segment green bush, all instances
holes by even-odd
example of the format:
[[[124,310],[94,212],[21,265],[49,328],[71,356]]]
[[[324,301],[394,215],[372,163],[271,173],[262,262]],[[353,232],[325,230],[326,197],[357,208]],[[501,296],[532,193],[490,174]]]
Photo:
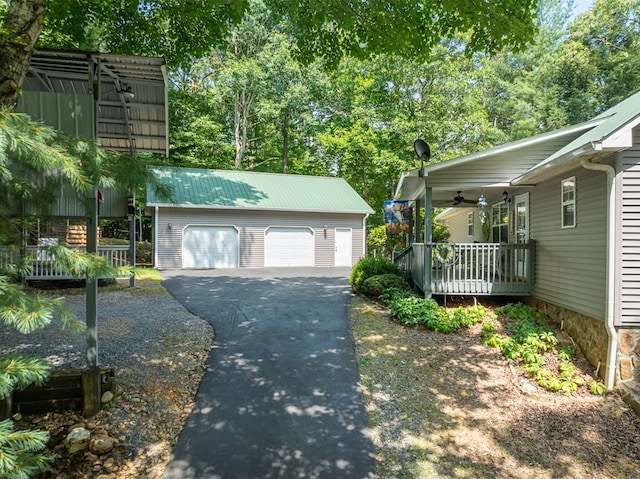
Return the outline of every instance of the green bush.
[[[399,289],[397,290],[407,289],[407,284],[403,278],[395,274],[383,274],[381,275],[372,276],[364,280],[361,287],[360,292],[365,295],[373,297],[378,297],[390,288]]]
[[[391,314],[400,324],[407,325],[426,325],[436,317],[440,312],[440,307],[435,300],[422,298],[417,296],[410,296],[408,297],[400,297],[390,302]]]
[[[353,291],[360,293],[363,284],[365,280],[373,276],[388,274],[394,274],[399,276],[402,274],[401,269],[397,265],[382,257],[364,257],[354,267],[350,276],[350,281]]]
[[[150,265],[153,263],[152,254],[152,246],[150,242],[145,241],[141,242],[136,242],[136,265]]]

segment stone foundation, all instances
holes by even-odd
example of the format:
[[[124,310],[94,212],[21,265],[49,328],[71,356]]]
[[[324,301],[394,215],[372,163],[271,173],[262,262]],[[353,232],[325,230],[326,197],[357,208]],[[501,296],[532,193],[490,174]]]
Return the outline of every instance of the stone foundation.
[[[545,302],[535,298],[527,298],[522,300],[545,314],[567,332],[573,339],[594,367],[598,368],[598,374],[603,380],[606,373],[606,359],[608,344],[608,337],[604,321],[592,318]],[[618,341],[617,362],[614,383],[615,388],[622,398],[626,402],[640,415],[640,329],[629,329],[617,328]]]
[[[631,380],[640,381],[640,330],[636,329],[622,329],[618,331],[618,359],[619,365],[616,378],[623,382]]]

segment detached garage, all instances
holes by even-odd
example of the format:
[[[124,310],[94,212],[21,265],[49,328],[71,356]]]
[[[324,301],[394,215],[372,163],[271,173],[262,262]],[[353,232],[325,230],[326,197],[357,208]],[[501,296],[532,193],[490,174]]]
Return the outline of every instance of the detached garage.
[[[152,170],[155,178],[162,188],[147,187],[147,213],[153,217],[154,245],[154,265],[160,269],[197,269],[253,267],[352,266],[365,254],[365,224],[367,216],[373,212],[366,202],[341,178],[262,173],[242,171],[157,167]],[[157,192],[166,189],[170,191],[170,197],[165,197]]]

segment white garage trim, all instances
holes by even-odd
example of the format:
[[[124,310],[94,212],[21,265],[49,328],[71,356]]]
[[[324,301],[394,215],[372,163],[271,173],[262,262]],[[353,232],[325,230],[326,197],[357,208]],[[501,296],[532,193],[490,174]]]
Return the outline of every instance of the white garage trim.
[[[309,227],[292,227],[270,226],[265,230],[264,253],[264,263],[265,267],[291,266],[314,266],[315,262],[315,242],[313,229]]]
[[[232,225],[212,225],[190,224],[184,227],[182,233],[182,267],[188,269],[237,268],[239,261],[239,240],[238,229]]]

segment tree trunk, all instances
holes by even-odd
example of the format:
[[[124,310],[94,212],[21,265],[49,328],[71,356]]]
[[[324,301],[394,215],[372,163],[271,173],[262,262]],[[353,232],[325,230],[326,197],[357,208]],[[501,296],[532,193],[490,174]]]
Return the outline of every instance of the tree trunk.
[[[289,134],[289,126],[288,128],[289,120],[289,108],[287,107],[284,112],[283,129],[282,133],[283,135],[283,173],[287,174],[288,172]]]
[[[3,27],[5,31],[0,37],[0,105],[12,108],[18,103],[20,88],[26,75],[30,61],[32,52],[42,30],[43,26],[47,0],[10,0]]]

